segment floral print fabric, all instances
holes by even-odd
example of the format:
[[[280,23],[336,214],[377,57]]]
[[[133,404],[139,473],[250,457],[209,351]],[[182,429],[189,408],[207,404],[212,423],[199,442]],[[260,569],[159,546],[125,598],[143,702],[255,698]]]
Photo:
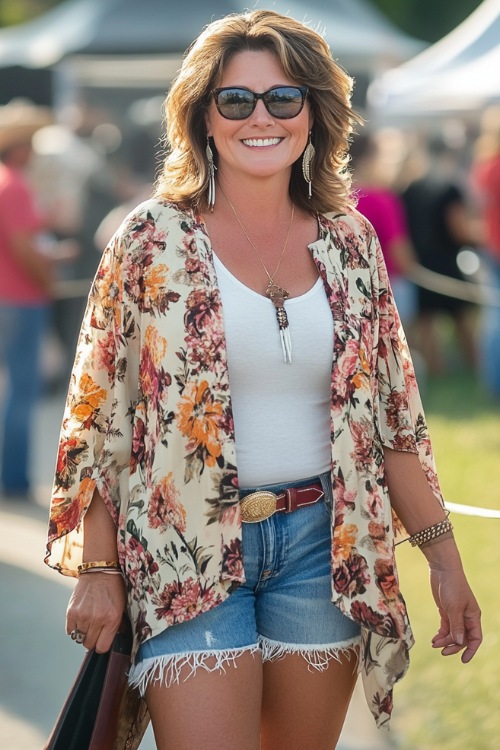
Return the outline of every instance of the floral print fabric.
[[[209,238],[202,221],[192,211],[151,199],[131,213],[106,249],[92,287],[82,327],[62,427],[51,507],[47,562],[66,575],[75,575],[82,556],[83,517],[97,488],[116,524],[120,565],[125,575],[129,613],[133,626],[136,646],[171,625],[192,619],[223,601],[244,578],[235,445],[227,367],[222,311]],[[309,247],[323,281],[334,319],[334,349],[331,396],[332,474],[334,501],[332,532],[332,599],[344,614],[362,625],[361,669],[368,703],[380,727],[387,724],[392,711],[392,685],[405,674],[413,638],[399,586],[394,553],[394,534],[404,532],[391,510],[384,473],[384,447],[417,453],[436,496],[440,497],[428,435],[409,354],[391,294],[379,244],[370,223],[354,210],[342,215],[318,216],[320,237]]]

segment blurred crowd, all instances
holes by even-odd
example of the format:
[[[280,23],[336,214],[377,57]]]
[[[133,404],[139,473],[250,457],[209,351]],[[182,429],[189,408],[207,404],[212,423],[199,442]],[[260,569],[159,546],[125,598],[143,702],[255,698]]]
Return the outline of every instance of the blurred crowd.
[[[486,391],[495,399],[500,396],[500,106],[486,110],[472,135],[458,122],[448,123],[451,127],[399,131],[389,127],[372,133],[365,128],[352,142],[351,164],[358,201],[358,210],[369,219],[377,231],[385,258],[394,295],[422,384],[427,376],[440,376],[459,370],[468,370],[477,375]]]
[[[43,390],[65,391],[87,293],[104,247],[130,209],[149,195],[161,157],[161,97],[134,102],[124,118],[82,101],[56,113],[17,99],[0,108],[0,395],[1,492],[10,497],[29,498],[30,425],[35,401]],[[351,165],[359,210],[374,224],[382,246],[401,319],[411,347],[419,378],[450,373],[458,368],[474,371],[492,397],[500,398],[500,107],[486,110],[474,133],[458,128],[420,132],[387,128],[376,131],[367,126],[352,140]]]

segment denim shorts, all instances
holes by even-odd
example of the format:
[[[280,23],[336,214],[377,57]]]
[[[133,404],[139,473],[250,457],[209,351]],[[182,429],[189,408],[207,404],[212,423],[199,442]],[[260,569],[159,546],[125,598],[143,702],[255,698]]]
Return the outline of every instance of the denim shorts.
[[[246,580],[223,603],[187,622],[171,626],[142,645],[130,672],[129,681],[144,693],[148,685],[159,680],[167,686],[179,681],[181,669],[188,666],[187,677],[201,667],[210,671],[222,669],[245,651],[259,652],[263,661],[271,661],[292,653],[301,653],[312,668],[325,669],[331,658],[338,658],[343,653],[350,654],[359,643],[360,630],[358,625],[340,612],[331,600],[331,565],[330,561],[332,492],[329,473],[320,476],[289,483],[240,490],[240,496],[264,489],[277,493],[288,487],[298,487],[320,480],[326,495],[322,500],[289,513],[279,512],[259,523],[243,523],[243,558]]]

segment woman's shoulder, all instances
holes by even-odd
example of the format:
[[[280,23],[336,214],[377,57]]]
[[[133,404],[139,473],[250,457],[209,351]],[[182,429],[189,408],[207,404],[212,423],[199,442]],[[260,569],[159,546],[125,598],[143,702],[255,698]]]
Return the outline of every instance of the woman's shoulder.
[[[129,211],[124,218],[107,245],[108,252],[121,258],[124,264],[134,264],[147,257],[151,263],[155,260],[161,261],[166,252],[170,257],[174,257],[176,249],[184,243],[187,235],[195,233],[198,228],[197,219],[193,210],[159,198],[154,197],[141,202]]]
[[[152,223],[160,229],[166,229],[176,225],[180,226],[187,221],[193,221],[193,214],[192,210],[173,202],[157,197],[151,197],[134,207],[128,214],[123,223],[129,226],[132,223]]]
[[[370,221],[353,206],[348,206],[339,212],[328,212],[320,215],[320,223],[326,228],[333,232],[338,236],[352,237],[353,234],[358,237],[361,242],[367,242],[376,233]]]

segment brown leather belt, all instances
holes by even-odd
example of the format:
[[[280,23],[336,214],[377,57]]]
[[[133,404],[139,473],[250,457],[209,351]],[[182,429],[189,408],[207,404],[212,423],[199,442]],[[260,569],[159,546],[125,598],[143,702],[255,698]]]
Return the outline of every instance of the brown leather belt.
[[[315,504],[325,496],[320,482],[300,487],[291,487],[277,494],[267,490],[257,491],[246,496],[240,501],[241,519],[247,523],[256,523],[268,518],[277,512],[284,512],[289,513],[306,506]]]

